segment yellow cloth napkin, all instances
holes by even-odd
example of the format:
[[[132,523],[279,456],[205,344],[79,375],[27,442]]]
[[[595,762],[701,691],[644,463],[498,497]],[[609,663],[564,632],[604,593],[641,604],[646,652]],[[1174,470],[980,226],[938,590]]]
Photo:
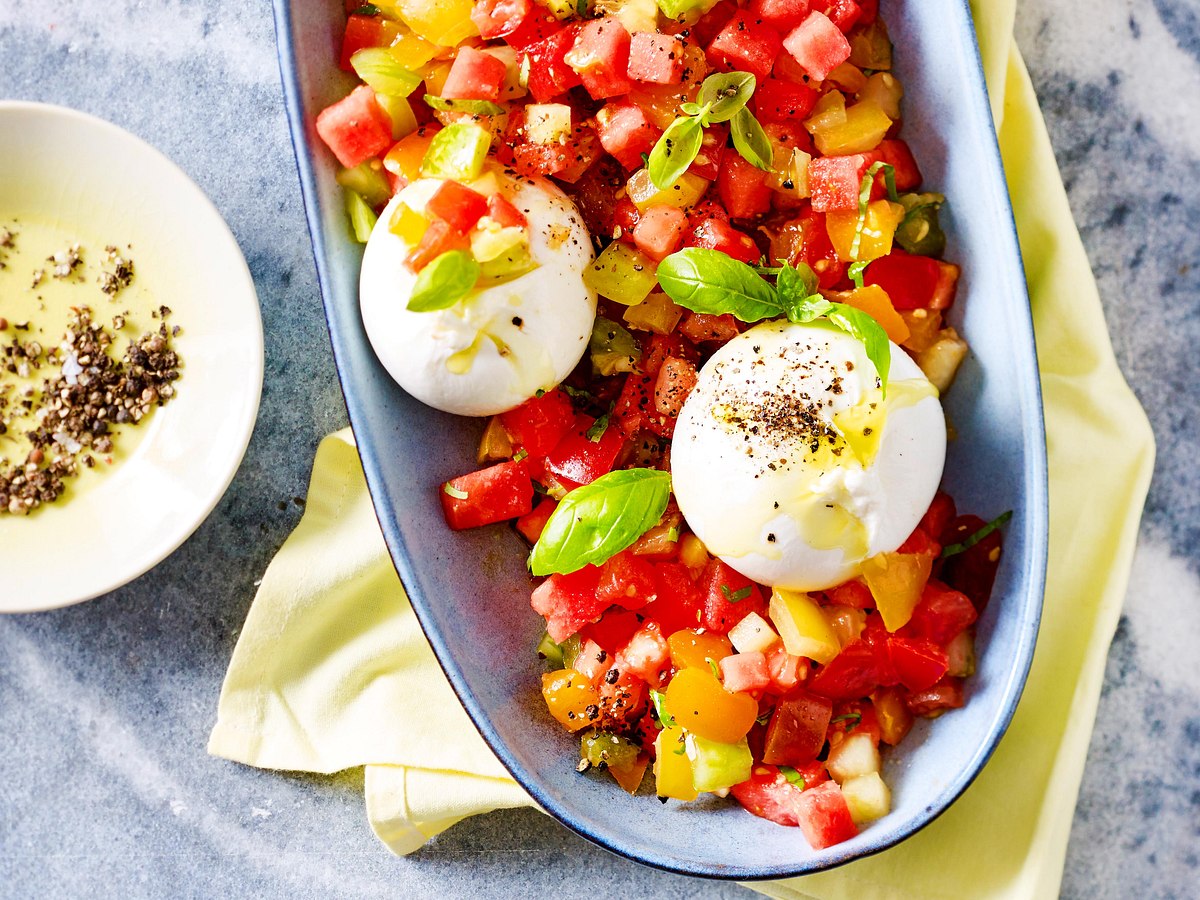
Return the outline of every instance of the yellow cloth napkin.
[[[1011,37],[1015,0],[976,2],[976,24],[1022,244],[1035,321],[1045,403],[1050,469],[1050,564],[1041,633],[1032,672],[1011,728],[980,778],[944,816],[898,847],[831,872],[750,887],[779,898],[1049,897],[1057,891],[1108,648],[1124,595],[1140,512],[1152,467],[1154,445],[1144,415],[1116,367],[1092,277],[1069,210],[1031,84]],[[396,853],[407,853],[469,814],[532,803],[505,773],[463,713],[428,648],[385,551],[348,431],[327,437],[317,452],[305,516],[265,574],[231,662],[209,746],[210,753],[264,768],[330,773],[364,764],[367,815],[376,835]]]

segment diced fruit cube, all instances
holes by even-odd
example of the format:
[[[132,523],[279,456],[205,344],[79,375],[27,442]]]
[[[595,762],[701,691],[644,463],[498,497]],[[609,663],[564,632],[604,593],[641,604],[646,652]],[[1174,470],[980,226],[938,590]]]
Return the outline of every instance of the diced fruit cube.
[[[800,24],[807,16],[810,10],[809,0],[751,0],[749,7],[750,12],[759,20],[766,24],[783,32],[788,31]]]
[[[537,504],[532,511],[518,518],[516,522],[516,528],[523,537],[532,544],[536,543],[552,513],[557,507],[557,502],[547,497]]]
[[[518,448],[524,449],[531,457],[542,457],[549,453],[571,429],[574,423],[574,410],[568,395],[558,387],[531,398],[515,408],[500,415],[500,421]]]
[[[662,671],[669,661],[669,647],[660,627],[657,622],[647,622],[631,637],[627,645],[617,653],[616,664],[618,668],[636,675],[651,685],[658,685]]]
[[[778,636],[765,619],[757,613],[750,613],[729,630],[728,637],[740,654],[765,651],[779,640]]]
[[[685,318],[679,329],[682,334],[694,343],[715,342],[724,343],[736,336],[739,332],[737,319],[730,314],[719,315],[690,312]]]
[[[732,219],[743,219],[755,217],[770,210],[773,192],[767,181],[769,173],[754,166],[738,154],[730,153],[724,159],[717,184],[718,192]]]
[[[538,102],[547,102],[581,83],[579,76],[564,60],[574,43],[579,30],[577,25],[568,25],[531,44],[524,48],[529,74],[527,84],[529,91]]]
[[[437,257],[452,250],[466,250],[470,245],[468,237],[444,221],[438,220],[430,222],[417,246],[406,258],[406,265],[414,272],[419,272],[430,262]]]
[[[447,180],[437,189],[426,205],[426,212],[431,216],[440,219],[462,233],[468,233],[488,210],[488,201],[482,195],[456,181]]]
[[[735,228],[726,221],[718,218],[711,218],[696,226],[686,241],[687,245],[720,251],[735,259],[751,264],[756,263],[762,255],[758,246],[750,236]]]
[[[865,158],[861,153],[847,156],[813,158],[809,165],[809,186],[811,197],[812,209],[817,212],[844,211],[857,211],[862,172],[866,166]]]
[[[628,67],[627,71],[630,78],[640,81],[658,84],[679,84],[684,68],[683,42],[677,37],[655,32],[636,32],[631,35]]]
[[[738,653],[726,657],[719,662],[723,685],[727,690],[735,692],[745,692],[758,691],[767,687],[771,681],[765,655],[759,650],[747,653]]]
[[[692,764],[686,752],[686,734],[681,727],[665,728],[656,738],[654,770],[657,796],[687,801],[694,800],[699,794],[694,785]]]
[[[487,201],[488,210],[487,215],[502,227],[511,227],[528,228],[527,218],[509,201],[499,193],[493,193],[488,196]]]
[[[816,759],[824,746],[832,712],[832,702],[798,687],[783,696],[777,704],[767,729],[762,757],[763,762],[774,765],[802,766]]]
[[[839,653],[840,645],[836,636],[817,603],[805,593],[777,589],[772,592],[770,603],[770,617],[778,631],[789,654],[808,658],[823,664],[829,663]]]
[[[825,14],[838,29],[844,33],[849,31],[861,19],[862,11],[859,3],[854,0],[812,0],[812,8]]]
[[[578,731],[593,724],[598,715],[599,695],[586,676],[576,671],[570,669],[542,674],[542,693],[548,709],[553,717],[569,731]],[[595,716],[588,713],[589,708],[598,712]]]
[[[689,732],[718,743],[734,743],[743,739],[753,725],[758,713],[758,703],[747,694],[733,693],[725,689],[717,678],[707,669],[685,668],[675,674],[666,688],[666,701],[668,710],[678,723],[685,724]]]
[[[835,68],[849,59],[851,47],[843,32],[824,14],[814,11],[784,38],[783,46],[811,78],[817,81],[824,81]]]
[[[765,79],[770,73],[781,47],[781,42],[778,30],[761,22],[749,10],[738,10],[707,47],[706,57],[710,66],[717,71],[743,71],[752,73],[760,80]],[[847,57],[849,52],[847,43]]]
[[[660,368],[655,387],[655,405],[661,415],[671,418],[677,417],[685,400],[697,383],[698,377],[695,366],[689,361],[669,356]]]
[[[634,83],[627,73],[630,53],[630,34],[617,19],[606,17],[585,22],[565,60],[578,74],[584,86],[594,99],[602,99],[627,93],[633,88]]]
[[[772,681],[770,691],[776,694],[784,694],[796,687],[799,683],[808,677],[808,661],[804,658],[789,653],[781,641],[770,646],[765,652]]]
[[[598,621],[604,611],[604,603],[597,598],[596,592],[600,571],[596,566],[586,566],[576,572],[565,574],[551,574],[532,592],[531,601],[533,609],[547,619],[547,632],[556,643],[560,643],[575,634],[585,625]]]
[[[638,106],[627,101],[611,101],[598,111],[595,118],[597,132],[601,145],[627,169],[636,169],[642,165],[642,155],[650,153],[662,132],[648,119],[645,112]]]
[[[709,740],[695,733],[688,733],[685,744],[686,752],[692,764],[693,785],[697,791],[707,792],[725,790],[750,778],[753,763],[753,757],[745,738],[735,742],[721,742]]]
[[[597,436],[597,421],[588,415],[577,415],[573,428],[558,443],[546,458],[546,468],[556,476],[578,485],[588,484],[612,470],[615,461],[625,442],[625,435],[619,427],[605,427]]]
[[[492,55],[478,51],[468,46],[464,46],[459,49],[442,90],[442,97],[449,99],[471,99],[496,102],[499,98],[507,69],[503,61]]]
[[[534,45],[566,30],[555,15],[549,10],[534,2],[529,14],[523,18],[519,25],[503,37],[506,43],[519,51],[528,50]],[[567,29],[573,27],[568,24]]]
[[[649,209],[640,218],[633,231],[633,239],[638,248],[653,260],[660,261],[677,249],[684,235],[687,223],[687,215],[680,209],[668,206],[657,206]]]
[[[388,149],[392,144],[392,121],[377,101],[374,92],[367,85],[359,85],[346,97],[323,110],[316,118],[316,131],[344,167],[353,168]]]
[[[706,593],[703,625],[711,631],[724,634],[743,619],[753,613],[762,616],[766,611],[766,604],[759,588],[755,583],[719,559],[713,558],[708,564],[700,582]]]
[[[891,807],[891,792],[877,771],[845,780],[840,787],[855,825],[862,825],[876,820],[887,814]]]
[[[624,322],[632,329],[653,332],[658,335],[668,335],[674,330],[684,311],[682,307],[675,305],[668,296],[660,291],[654,291],[639,303],[627,309],[623,316]],[[674,419],[661,416],[655,417],[668,424],[663,436],[669,436],[674,427]]]
[[[877,745],[870,735],[862,733],[851,733],[830,750],[826,763],[826,767],[833,779],[840,783],[849,779],[880,771],[881,761]]]
[[[815,849],[823,849],[853,838],[859,833],[852,819],[847,803],[838,785],[833,782],[826,782],[802,792],[797,803],[797,823],[808,842]]]
[[[481,526],[518,517],[532,511],[533,489],[527,466],[524,462],[507,462],[451,479],[438,490],[447,524],[455,530]]]
[[[595,261],[584,271],[583,282],[601,296],[626,306],[631,306],[642,302],[657,284],[655,262],[636,248],[619,241],[615,241],[602,251]]]
[[[767,78],[757,86],[754,96],[758,119],[763,123],[800,121],[807,117],[817,102],[818,93],[809,86],[775,78]]]
[[[533,8],[532,0],[477,0],[469,16],[483,38],[492,39],[506,36],[515,32],[530,14]]]
[[[876,148],[865,156],[864,167],[868,167],[875,162],[883,162],[893,167],[895,184],[898,192],[909,192],[917,190],[922,182],[922,175],[914,157],[907,143],[899,139],[887,139],[880,142]],[[876,179],[875,191],[882,191],[883,178]],[[874,191],[872,197],[877,197]],[[880,192],[877,196],[884,196]]]

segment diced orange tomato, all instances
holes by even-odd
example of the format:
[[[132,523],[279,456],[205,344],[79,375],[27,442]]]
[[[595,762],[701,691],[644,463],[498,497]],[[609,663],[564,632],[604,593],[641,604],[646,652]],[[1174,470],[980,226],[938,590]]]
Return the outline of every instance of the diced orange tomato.
[[[726,637],[695,629],[687,629],[673,633],[667,640],[673,665],[678,669],[693,668],[710,669],[710,660],[715,664],[733,653],[732,645]]]
[[[666,693],[668,710],[680,725],[700,736],[721,743],[736,743],[748,733],[758,714],[758,703],[748,695],[726,691],[716,676],[706,669],[686,668],[677,673],[668,685]]]
[[[573,732],[592,725],[598,716],[599,695],[586,675],[574,670],[562,670],[546,673],[542,677],[542,695],[552,716],[568,730]],[[595,710],[597,715],[591,715],[588,710]]]

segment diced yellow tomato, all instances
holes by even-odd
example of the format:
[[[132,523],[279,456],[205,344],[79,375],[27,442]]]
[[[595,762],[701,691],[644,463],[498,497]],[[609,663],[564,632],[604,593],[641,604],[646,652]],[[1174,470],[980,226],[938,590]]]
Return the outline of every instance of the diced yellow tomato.
[[[664,335],[672,333],[684,313],[684,309],[674,304],[666,294],[659,291],[651,292],[642,302],[628,308],[623,315],[624,321],[632,328]]]
[[[910,330],[905,320],[895,309],[886,291],[878,285],[867,285],[844,292],[829,292],[828,299],[841,302],[866,312],[880,324],[887,334],[889,339],[897,344],[902,344],[910,337]]]
[[[826,82],[833,84],[846,93],[856,94],[866,85],[867,77],[860,68],[849,62],[845,62],[833,69],[826,78]]]
[[[886,629],[893,633],[908,623],[924,589],[932,568],[932,557],[926,554],[887,552],[871,557],[863,563],[862,577],[870,589]]]
[[[403,138],[390,149],[383,159],[384,168],[395,175],[401,176],[410,182],[419,177],[422,162],[435,134],[431,129],[424,132],[418,131]]]
[[[870,101],[876,104],[889,118],[896,122],[900,117],[900,103],[903,97],[903,89],[899,80],[889,72],[876,72],[868,78],[862,89],[858,91],[858,98],[860,102]]]
[[[680,561],[691,570],[700,570],[709,562],[710,557],[703,543],[696,535],[689,533],[680,538],[679,546],[679,553]]]
[[[938,310],[922,309],[898,311],[910,330],[909,338],[902,345],[907,349],[919,353],[931,347],[936,341],[942,325],[942,316]]]
[[[398,35],[390,44],[391,53],[404,68],[416,73],[437,56],[439,52],[438,46],[409,31],[405,31]]]
[[[657,737],[655,743],[656,756],[654,768],[657,795],[685,801],[694,800],[699,794],[694,786],[691,761],[686,753],[685,732],[681,727],[664,728]]]
[[[709,186],[708,181],[690,172],[685,172],[675,184],[664,190],[659,190],[653,183],[647,170],[643,168],[638,170],[630,177],[627,187],[628,196],[641,213],[656,205],[665,205],[683,209],[696,205]]]
[[[881,740],[892,746],[899,744],[911,729],[914,719],[905,702],[899,689],[895,687],[884,687],[878,689],[872,696],[872,702],[880,728]]]
[[[454,47],[467,38],[477,35],[478,31],[470,17],[474,4],[473,0],[439,0],[435,4],[425,0],[381,0],[376,5],[385,12],[402,20],[420,37],[441,47]]]
[[[629,794],[635,794],[640,786],[649,763],[649,756],[643,753],[638,755],[634,761],[627,765],[608,765],[608,770],[621,787]]]
[[[667,709],[679,725],[700,736],[721,743],[736,743],[748,733],[758,714],[758,703],[747,694],[726,691],[719,680],[706,668],[686,668],[679,671],[669,683],[666,692]]]
[[[434,96],[441,96],[452,65],[450,62],[439,62],[428,67],[424,78],[427,93]]]
[[[685,629],[674,633],[667,639],[673,665],[678,669],[690,668],[709,669],[709,659],[716,663],[733,653],[732,644],[725,636],[709,632],[692,629]]]
[[[583,674],[571,668],[542,674],[542,694],[552,716],[570,731],[577,731],[594,724],[594,718],[589,716],[588,708],[598,709],[600,697],[588,678]]]
[[[401,202],[395,208],[388,223],[389,230],[408,244],[414,247],[419,244],[427,229],[429,224],[428,220],[422,215]]]
[[[808,119],[803,123],[805,128],[815,137],[818,132],[824,133],[844,126],[846,121],[846,109],[845,96],[837,90],[831,90],[821,96],[814,106]]]
[[[498,416],[493,416],[488,422],[484,430],[477,453],[477,462],[481,463],[510,459],[513,453],[513,446],[510,438]]]
[[[770,618],[777,629],[787,651],[790,655],[808,658],[822,664],[828,663],[840,652],[841,646],[838,637],[819,605],[804,593],[775,589],[772,593],[769,609]]]
[[[905,215],[904,207],[884,199],[869,203],[863,227],[857,257],[852,252],[858,217],[857,211],[851,210],[826,213],[826,228],[831,241],[839,257],[843,262],[870,261],[886,255],[891,252],[894,234]]]
[[[827,606],[822,609],[840,644],[843,648],[860,636],[865,626],[866,614],[864,610],[846,606]]]

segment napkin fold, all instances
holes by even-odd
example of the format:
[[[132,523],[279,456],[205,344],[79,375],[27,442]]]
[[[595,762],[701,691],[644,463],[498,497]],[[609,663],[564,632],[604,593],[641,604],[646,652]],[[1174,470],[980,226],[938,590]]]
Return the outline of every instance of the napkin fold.
[[[1015,0],[974,3],[976,26],[1026,266],[1041,368],[1050,470],[1050,560],[1041,632],[1030,677],[1010,729],[987,767],[963,797],[937,821],[893,849],[827,873],[747,886],[777,898],[1007,898],[1056,895],[1108,649],[1120,610],[1153,459],[1153,441],[1146,418],[1116,367],[1095,285],[1069,209],[1031,83],[1011,37]],[[233,654],[208,752],[262,768],[328,773],[364,765],[367,814],[375,834],[394,852],[405,855],[468,815],[533,803],[492,755],[460,707],[428,647],[385,550],[349,429],[327,437],[318,448],[304,518],[267,570]]]

